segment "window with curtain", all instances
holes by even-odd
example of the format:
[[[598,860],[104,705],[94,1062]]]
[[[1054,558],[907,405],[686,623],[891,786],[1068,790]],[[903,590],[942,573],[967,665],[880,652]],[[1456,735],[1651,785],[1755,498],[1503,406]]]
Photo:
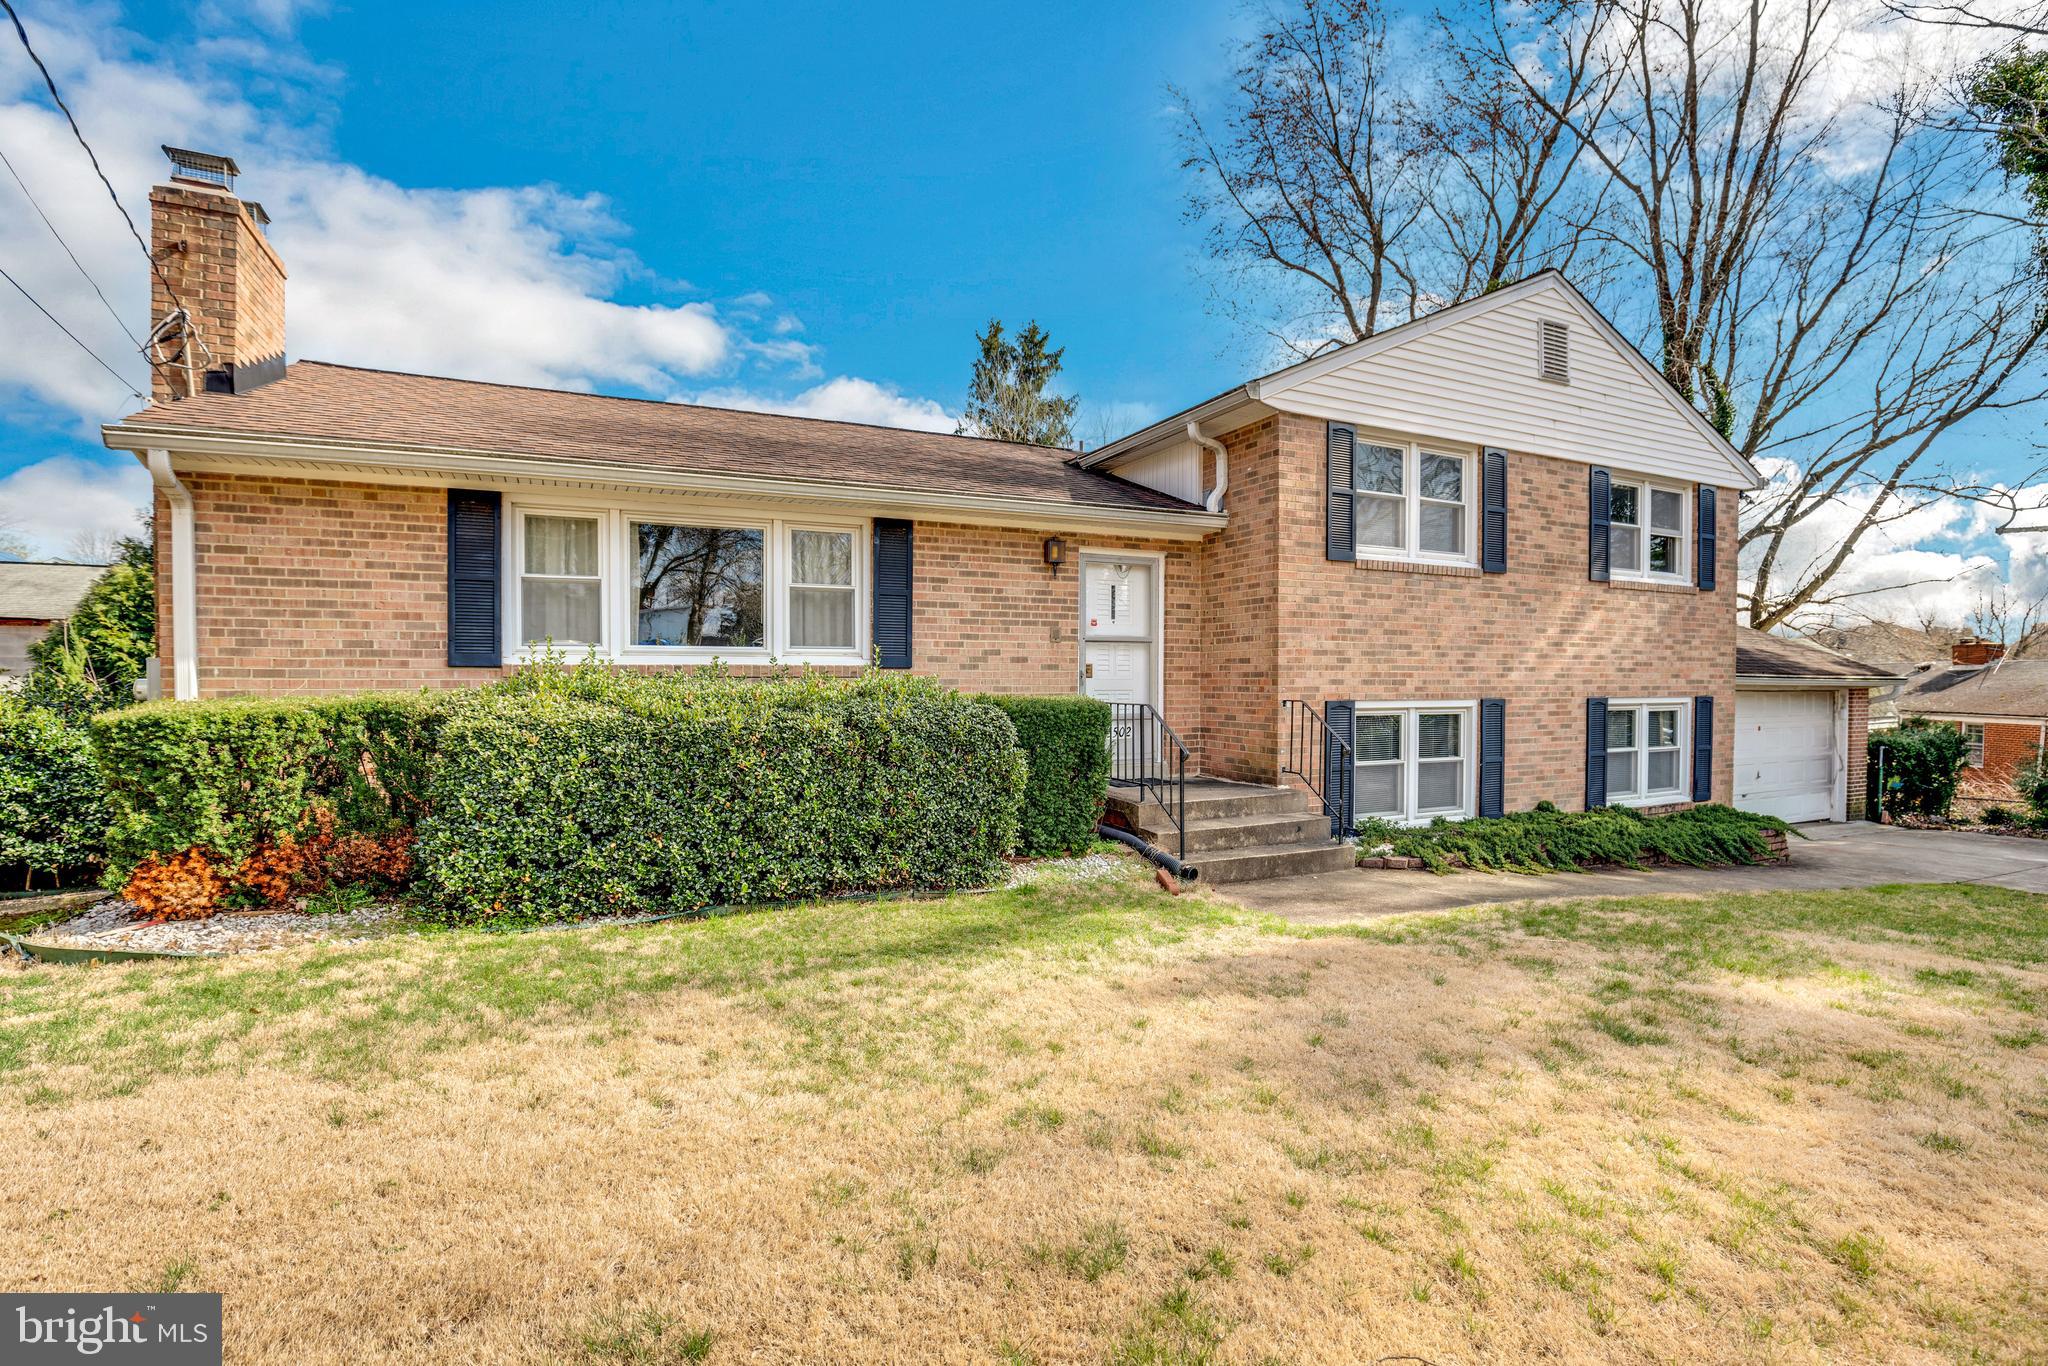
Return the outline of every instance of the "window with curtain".
[[[1360,703],[1354,718],[1354,812],[1360,816],[1372,816],[1403,823],[1419,823],[1438,816],[1467,817],[1472,812],[1471,753],[1471,707],[1421,706],[1397,709]]]
[[[634,521],[636,616],[634,642],[638,646],[760,648],[766,645],[764,606],[764,532],[757,528],[706,527]]]
[[[856,642],[854,539],[851,531],[797,530],[790,531],[791,574],[789,587],[790,615],[789,645],[793,652],[853,650]]]
[[[521,523],[520,625],[522,642],[586,646],[602,644],[602,587],[600,522],[597,518],[528,513]]]

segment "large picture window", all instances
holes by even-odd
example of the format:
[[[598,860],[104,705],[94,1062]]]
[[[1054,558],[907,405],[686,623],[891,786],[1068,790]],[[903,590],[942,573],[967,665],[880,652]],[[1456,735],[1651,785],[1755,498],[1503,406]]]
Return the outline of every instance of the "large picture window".
[[[1645,805],[1688,799],[1684,731],[1686,704],[1677,700],[1648,702],[1609,700],[1607,714],[1606,757],[1607,796],[1614,804]]]
[[[1472,706],[1468,703],[1403,706],[1359,702],[1354,718],[1354,813],[1404,823],[1420,823],[1439,817],[1463,818],[1472,814],[1473,744]]]
[[[1613,475],[1610,482],[1609,509],[1610,574],[1619,577],[1683,580],[1687,572],[1686,537],[1688,491]]]
[[[760,529],[698,526],[636,521],[632,527],[636,557],[634,645],[646,647],[704,647],[761,648],[767,641],[764,609],[764,534]]]
[[[1472,561],[1473,461],[1469,455],[1432,450],[1413,443],[1390,443],[1360,435],[1353,448],[1353,482],[1355,549],[1360,559],[1410,559],[1459,562]]]

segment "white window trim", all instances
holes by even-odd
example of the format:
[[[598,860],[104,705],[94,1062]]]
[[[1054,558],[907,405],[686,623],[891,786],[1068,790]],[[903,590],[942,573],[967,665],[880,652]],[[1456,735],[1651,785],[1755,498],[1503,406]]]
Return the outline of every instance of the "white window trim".
[[[1966,745],[1965,766],[1982,771],[1984,767],[1988,737],[1988,731],[1984,722],[1957,721],[1957,725]],[[1972,741],[1970,732],[1974,729],[1977,733],[1976,741]],[[1976,758],[1970,758],[1973,752]]]
[[[1375,498],[1393,499],[1394,495],[1367,493],[1352,486],[1354,517],[1354,553],[1358,561],[1371,560],[1476,566],[1480,555],[1477,544],[1479,477],[1478,451],[1461,449],[1453,444],[1427,441],[1353,428],[1354,446],[1381,446],[1402,450],[1403,547],[1391,548],[1369,545],[1357,539],[1357,506],[1363,500]],[[1423,551],[1420,546],[1422,504],[1426,501],[1421,495],[1420,466],[1423,455],[1460,460],[1463,467],[1461,540],[1465,551],[1455,554]]]
[[[871,522],[866,519],[823,517],[782,518],[741,506],[696,501],[535,499],[515,500],[508,496],[504,532],[505,562],[502,627],[504,657],[509,664],[531,663],[544,653],[520,639],[524,518],[531,514],[599,519],[603,642],[595,650],[600,658],[624,664],[701,664],[717,660],[753,664],[777,663],[843,666],[865,664],[869,660]],[[637,522],[760,530],[763,534],[764,645],[757,647],[644,646],[634,643],[637,613],[633,585],[637,557],[633,549],[632,525]],[[790,646],[789,592],[794,577],[791,533],[798,530],[850,533],[853,547],[854,643],[852,649],[794,651]],[[579,660],[589,651],[582,644],[557,646],[558,652]]]
[[[1677,782],[1676,787],[1621,796],[1608,792],[1608,804],[1635,807],[1664,806],[1691,800],[1691,774],[1692,764],[1691,731],[1693,698],[1660,698],[1630,699],[1610,698],[1607,705],[1609,717],[1617,710],[1631,710],[1637,713],[1635,732],[1637,742],[1633,751],[1638,757],[1637,767],[1639,788],[1648,783],[1647,711],[1652,710],[1674,710],[1677,714]],[[1607,752],[1603,735],[1603,759]]]
[[[1638,570],[1624,570],[1614,563],[1610,548],[1610,579],[1690,585],[1693,566],[1693,531],[1696,491],[1690,486],[1633,474],[1609,470],[1610,488],[1626,486],[1638,489],[1636,536]],[[1679,505],[1679,523],[1676,531],[1677,569],[1672,572],[1654,572],[1649,569],[1650,509],[1653,490],[1677,494]]]
[[[511,534],[506,595],[508,602],[508,638],[515,640],[521,633],[523,588],[528,577],[584,582],[590,576],[530,575],[525,570],[526,521],[531,517],[546,517],[598,522],[599,640],[592,642],[559,642],[556,647],[559,652],[580,658],[594,646],[601,655],[608,650],[611,637],[608,601],[611,579],[608,571],[608,525],[603,515],[590,509],[537,503],[513,505],[508,521]]]
[[[1477,701],[1354,701],[1352,745],[1354,776],[1357,766],[1357,720],[1369,715],[1402,715],[1402,788],[1405,811],[1393,818],[1365,811],[1356,807],[1356,786],[1354,778],[1354,816],[1388,819],[1395,825],[1422,827],[1439,818],[1458,820],[1472,819],[1476,813],[1478,762]],[[1417,718],[1421,713],[1460,713],[1461,761],[1465,766],[1459,808],[1420,812],[1414,805],[1418,793],[1417,766],[1420,761]]]

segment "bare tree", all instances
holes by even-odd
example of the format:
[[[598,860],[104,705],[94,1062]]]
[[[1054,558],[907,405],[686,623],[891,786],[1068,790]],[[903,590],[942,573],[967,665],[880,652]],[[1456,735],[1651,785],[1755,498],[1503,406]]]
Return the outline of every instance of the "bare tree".
[[[2048,634],[2048,593],[2026,595],[2001,582],[1987,585],[1972,609],[1966,625],[1980,639],[2004,645],[2006,660],[2022,658],[2034,651]]]
[[[1575,237],[1564,209],[1579,148],[1485,52],[1419,34],[1395,39],[1378,0],[1305,1],[1299,8],[1258,10],[1261,34],[1238,50],[1232,87],[1219,112],[1205,113],[1185,91],[1172,90],[1182,115],[1183,166],[1191,176],[1187,215],[1206,228],[1209,254],[1225,275],[1225,308],[1298,356],[1365,337],[1550,264],[1569,264]],[[1576,114],[1599,89],[1586,52],[1579,67],[1567,63],[1560,99]]]
[[[73,532],[66,545],[66,557],[74,563],[85,564],[110,564],[116,556],[119,537],[114,533],[103,529],[79,528]]]
[[[32,558],[34,549],[30,541],[20,530],[20,522],[5,505],[0,505],[0,554],[23,558]]]

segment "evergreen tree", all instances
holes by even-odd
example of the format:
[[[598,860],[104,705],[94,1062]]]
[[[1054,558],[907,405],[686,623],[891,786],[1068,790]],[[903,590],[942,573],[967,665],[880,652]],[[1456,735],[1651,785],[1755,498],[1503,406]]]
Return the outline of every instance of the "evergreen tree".
[[[1071,446],[1079,398],[1046,392],[1060,372],[1065,348],[1049,348],[1049,335],[1032,322],[1012,340],[1006,338],[1001,320],[991,320],[986,332],[978,336],[979,354],[975,360],[965,414],[957,429],[959,433],[1016,442],[1065,448]]]
[[[125,537],[116,545],[116,561],[89,587],[68,621],[56,623],[45,637],[28,648],[32,666],[28,691],[82,679],[101,695],[102,705],[117,705],[129,699],[133,683],[144,675],[146,661],[155,651],[156,619],[153,532],[146,524],[141,537]]]

